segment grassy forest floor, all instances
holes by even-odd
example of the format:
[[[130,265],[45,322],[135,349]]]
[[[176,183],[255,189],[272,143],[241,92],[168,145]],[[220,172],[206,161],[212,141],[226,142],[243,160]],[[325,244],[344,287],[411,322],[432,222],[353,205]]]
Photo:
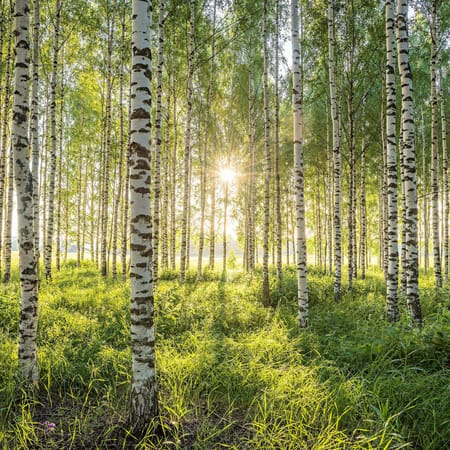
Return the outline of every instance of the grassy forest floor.
[[[129,287],[120,280],[102,279],[93,265],[85,264],[79,269],[70,261],[51,283],[42,282],[40,293],[39,355],[41,381],[34,398],[27,398],[15,385],[18,319],[19,313],[17,272],[10,286],[0,285],[0,445],[2,449],[105,449],[128,448],[149,449],[388,449],[393,448],[450,449],[450,290],[433,290],[431,276],[421,278],[421,296],[425,323],[422,332],[410,328],[404,307],[401,321],[394,325],[384,322],[384,285],[381,273],[371,272],[365,281],[357,280],[352,292],[345,294],[341,305],[334,304],[331,278],[311,269],[309,275],[310,299],[310,327],[307,331],[296,328],[296,282],[294,268],[286,269],[282,284],[272,284],[272,308],[264,308],[260,301],[260,276],[237,273],[224,284],[218,275],[210,273],[199,283],[192,281],[180,287],[174,273],[164,272],[156,294],[157,352],[162,436],[150,436],[139,442],[124,429],[130,373],[129,324]],[[44,421],[54,422],[55,428],[47,433]]]

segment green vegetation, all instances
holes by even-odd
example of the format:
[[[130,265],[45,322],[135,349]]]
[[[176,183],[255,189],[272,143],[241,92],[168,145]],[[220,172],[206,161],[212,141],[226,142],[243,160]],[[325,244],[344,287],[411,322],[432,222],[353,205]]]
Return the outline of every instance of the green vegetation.
[[[423,330],[411,329],[404,309],[400,323],[393,325],[384,321],[384,284],[380,273],[371,272],[366,281],[356,281],[353,291],[338,305],[332,301],[332,278],[310,270],[311,326],[307,331],[296,329],[295,271],[286,269],[283,284],[271,288],[272,308],[263,308],[260,301],[260,277],[236,273],[226,284],[214,273],[205,274],[206,281],[179,285],[169,272],[162,274],[156,297],[158,375],[160,388],[160,434],[137,441],[124,429],[130,373],[128,285],[119,280],[101,278],[94,266],[86,263],[79,269],[69,262],[50,284],[42,282],[40,296],[39,358],[41,374],[39,387],[32,398],[17,387],[15,379],[19,307],[18,279],[0,287],[0,441],[3,449],[106,449],[125,448],[152,449],[379,449],[402,448],[444,449],[450,447],[450,291],[433,289],[431,280],[422,277],[422,301],[425,323]],[[57,426],[46,432],[46,420]]]

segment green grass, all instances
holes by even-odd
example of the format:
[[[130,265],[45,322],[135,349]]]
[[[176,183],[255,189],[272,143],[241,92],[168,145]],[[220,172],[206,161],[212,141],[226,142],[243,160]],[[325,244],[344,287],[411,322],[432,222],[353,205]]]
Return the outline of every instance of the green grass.
[[[172,272],[162,273],[156,296],[157,356],[162,434],[137,440],[126,429],[126,412],[130,375],[129,324],[129,286],[120,280],[102,279],[93,265],[85,264],[78,270],[69,262],[51,283],[42,282],[40,293],[39,356],[41,381],[33,397],[20,390],[15,381],[19,305],[17,272],[9,285],[0,285],[0,448],[5,449],[210,449],[450,449],[450,293],[447,288],[435,292],[429,279],[423,279],[421,296],[425,322],[422,332],[411,328],[404,306],[401,321],[393,326],[384,321],[384,286],[380,274],[372,271],[365,281],[359,280],[338,306],[332,301],[332,279],[313,269],[309,272],[311,328],[300,331],[296,325],[296,284],[294,268],[287,268],[282,284],[271,281],[272,308],[263,308],[260,299],[261,286],[258,272],[252,276],[236,272],[224,284],[219,274],[208,273],[203,282],[195,283],[195,273],[188,274],[189,283],[181,287]],[[45,430],[44,421],[54,422],[57,428],[48,434]]]

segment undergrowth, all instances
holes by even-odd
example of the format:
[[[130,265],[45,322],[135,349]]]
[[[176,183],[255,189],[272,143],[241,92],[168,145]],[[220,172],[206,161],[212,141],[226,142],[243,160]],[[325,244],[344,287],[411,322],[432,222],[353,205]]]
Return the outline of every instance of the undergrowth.
[[[225,282],[220,274],[209,271],[201,282],[196,282],[195,272],[188,274],[188,283],[179,286],[175,272],[162,272],[156,294],[157,359],[159,387],[160,433],[137,440],[126,428],[127,399],[130,382],[129,313],[129,286],[118,279],[103,279],[93,265],[86,263],[79,269],[68,262],[49,284],[43,280],[40,290],[38,345],[41,383],[33,394],[25,393],[15,382],[19,304],[17,275],[9,285],[0,285],[0,442],[3,449],[220,449],[450,449],[450,294],[448,289],[435,290],[428,279],[422,278],[421,298],[425,319],[422,331],[411,328],[403,305],[401,321],[393,326],[384,320],[384,286],[380,274],[371,271],[366,280],[358,280],[339,305],[334,303],[331,278],[313,269],[309,273],[310,328],[300,331],[296,325],[296,282],[294,268],[286,268],[281,284],[272,277],[270,309],[262,307],[260,275],[235,272]]]

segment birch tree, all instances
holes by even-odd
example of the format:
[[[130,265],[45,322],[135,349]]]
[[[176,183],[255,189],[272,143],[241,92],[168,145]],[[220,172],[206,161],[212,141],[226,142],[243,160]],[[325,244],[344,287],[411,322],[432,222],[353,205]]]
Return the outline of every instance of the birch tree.
[[[438,108],[437,85],[437,67],[439,47],[437,24],[437,0],[432,0],[432,10],[430,30],[431,38],[430,76],[431,88],[431,146],[432,154],[431,177],[432,201],[432,225],[433,247],[433,264],[436,287],[442,287],[441,255],[439,227],[440,223],[439,218],[439,160],[438,137]]]
[[[33,190],[32,175],[30,171],[28,127],[29,123],[29,88],[30,74],[29,70],[30,60],[29,21],[29,2],[25,0],[15,0],[15,69],[14,74],[15,86],[13,104],[12,135],[12,146],[14,154],[14,168],[17,199],[17,213],[18,219],[20,290],[21,299],[20,312],[18,361],[20,373],[23,379],[28,382],[34,383],[38,381],[38,368],[36,343],[38,312],[38,284],[36,258],[34,250],[33,225]]]
[[[60,47],[59,40],[61,12],[61,0],[56,0],[55,13],[55,22],[53,50],[52,66],[50,88],[50,158],[49,178],[48,195],[48,209],[46,233],[46,238],[44,250],[44,255],[45,277],[49,280],[52,276],[52,256],[54,228],[54,204],[56,169],[56,146],[57,142],[56,127],[56,96],[57,78],[58,58]]]
[[[408,0],[399,0],[397,7],[396,29],[397,35],[397,50],[402,96],[401,131],[402,162],[404,173],[405,212],[403,226],[405,230],[405,240],[401,242],[405,249],[406,294],[408,311],[417,326],[421,326],[422,316],[419,298],[418,279],[418,253],[417,222],[418,208],[417,204],[416,165],[414,146],[414,115],[413,104],[412,75],[409,60],[409,47],[407,15],[408,11]]]
[[[276,257],[277,277],[280,281],[282,274],[282,232],[281,209],[281,195],[280,172],[280,113],[279,78],[279,59],[280,9],[280,0],[276,0],[276,21],[275,44],[275,134],[274,157],[275,192],[275,211],[276,233]]]
[[[163,0],[160,0],[159,5],[158,36],[158,50],[156,100],[155,135],[155,144],[153,196],[153,245],[153,280],[155,284],[158,276],[158,250],[159,240],[160,218],[160,182],[161,170],[160,166],[161,156],[161,145],[162,141],[161,134],[162,108],[162,88],[163,78],[162,74],[164,62],[164,25],[165,5]]]
[[[132,0],[132,42],[130,132],[130,236],[131,240],[130,253],[131,319],[132,379],[130,398],[129,423],[135,433],[142,435],[158,412],[154,346],[155,339],[152,268],[152,219],[150,213],[151,172],[150,159],[151,99],[150,77],[151,73],[151,47],[150,26],[151,4],[150,0]]]
[[[269,90],[268,77],[269,65],[268,42],[268,0],[264,0],[263,5],[263,47],[264,67],[263,80],[264,102],[264,131],[265,153],[265,177],[264,200],[264,217],[263,240],[263,264],[262,273],[263,277],[262,284],[262,299],[265,306],[269,306],[269,269],[268,265],[269,261],[269,236],[270,214],[270,190],[271,168],[270,135],[270,122],[269,99]]]
[[[335,300],[340,302],[341,296],[341,281],[342,277],[341,258],[341,159],[340,146],[339,123],[339,115],[336,95],[335,66],[334,54],[335,50],[334,15],[334,0],[328,0],[328,33],[329,55],[329,81],[331,108],[333,143],[333,158],[334,166],[333,170],[334,178],[334,221],[333,219],[334,231],[334,292]]]
[[[440,103],[441,125],[442,158],[443,190],[443,201],[444,205],[443,210],[443,248],[444,270],[444,282],[448,283],[449,263],[450,254],[449,251],[449,228],[448,224],[449,216],[449,180],[447,138],[447,124],[445,110],[445,105],[443,84],[442,67],[440,70],[440,86],[439,93]]]
[[[308,298],[306,264],[306,247],[305,224],[304,191],[304,186],[302,136],[302,93],[300,70],[299,19],[298,0],[291,0],[291,27],[292,49],[292,59],[293,67],[292,71],[293,81],[292,96],[293,118],[294,171],[295,183],[296,211],[296,242],[297,264],[297,289],[298,311],[298,320],[299,326],[303,328],[308,326]]]
[[[399,267],[398,244],[398,233],[397,178],[397,158],[396,135],[396,91],[395,68],[396,61],[395,44],[395,27],[394,0],[386,0],[385,7],[386,49],[386,76],[385,80],[386,100],[386,149],[387,171],[388,229],[387,235],[388,243],[388,266],[386,280],[387,284],[386,297],[386,313],[388,321],[395,321],[399,319],[398,302],[398,271]]]
[[[189,206],[190,190],[190,185],[189,181],[190,177],[191,140],[192,115],[193,99],[193,69],[195,26],[195,0],[190,0],[190,31],[188,49],[188,68],[187,91],[187,101],[186,122],[185,137],[184,160],[184,181],[183,204],[181,231],[180,269],[180,280],[184,282],[187,262],[187,253],[189,252],[188,243],[188,223],[190,204]]]
[[[39,235],[40,231],[39,223],[39,172],[39,149],[38,114],[39,96],[38,92],[39,76],[39,47],[40,35],[39,31],[40,25],[40,7],[39,0],[34,0],[33,5],[33,31],[32,76],[31,108],[30,125],[32,163],[33,199],[33,223],[34,245],[37,266],[39,267],[40,250],[39,252],[40,239]]]

